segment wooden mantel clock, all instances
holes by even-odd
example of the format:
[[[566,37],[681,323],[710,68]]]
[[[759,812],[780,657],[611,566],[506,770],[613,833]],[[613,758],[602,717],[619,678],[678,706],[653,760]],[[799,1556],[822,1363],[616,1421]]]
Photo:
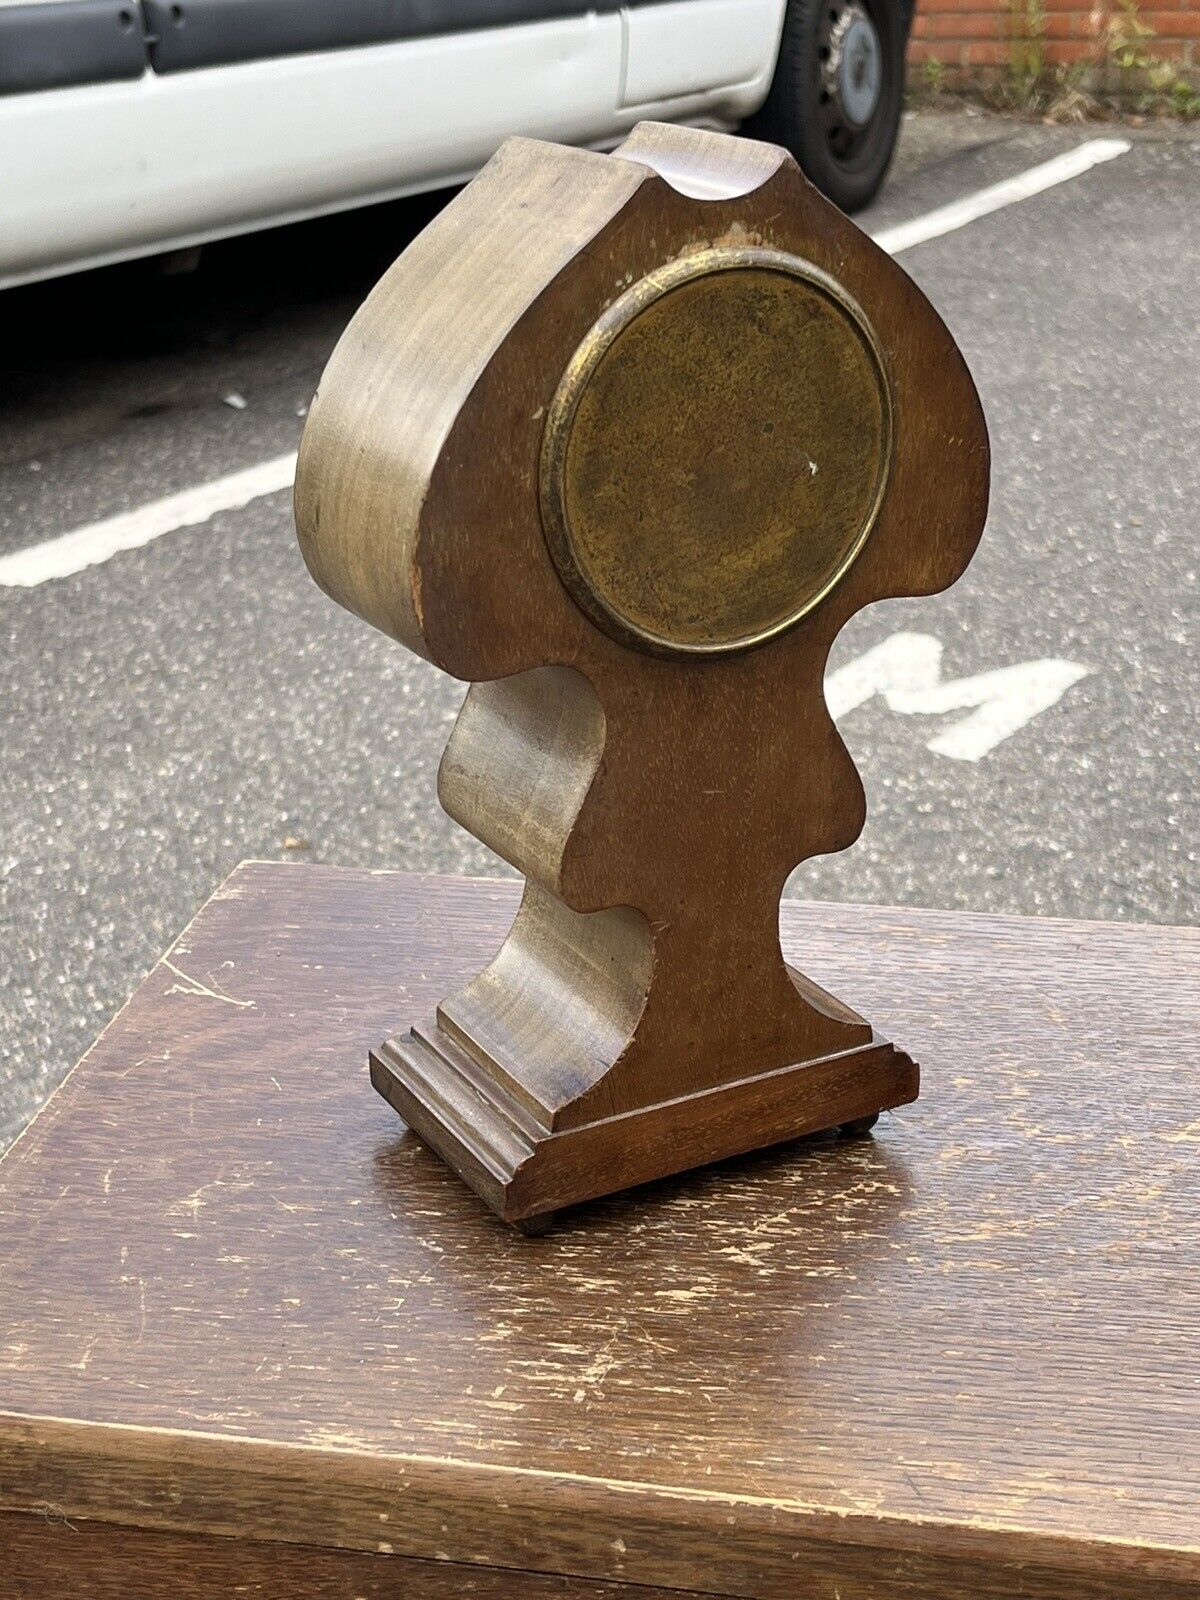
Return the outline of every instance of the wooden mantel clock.
[[[867,602],[942,590],[962,573],[982,532],[988,490],[988,443],[976,390],[947,329],[905,273],[813,189],[781,149],[716,134],[643,123],[612,156],[513,138],[399,258],[356,315],[331,358],[305,427],[295,492],[299,537],[311,574],[333,598],[471,687],[440,766],[443,807],[527,877],[521,911],[493,963],[427,1020],[370,1053],[373,1085],[503,1218],[531,1228],[565,1205],[814,1130],[868,1127],[880,1111],[916,1098],[918,1067],[852,1010],[783,962],[777,914],[786,877],[801,860],[850,845],[865,822],[864,789],[826,707],[822,678],[833,638]]]

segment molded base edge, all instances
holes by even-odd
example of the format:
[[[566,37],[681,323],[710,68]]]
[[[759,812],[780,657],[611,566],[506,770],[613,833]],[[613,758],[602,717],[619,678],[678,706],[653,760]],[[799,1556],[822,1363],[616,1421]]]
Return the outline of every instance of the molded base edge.
[[[370,1053],[370,1082],[401,1116],[503,1220],[525,1227],[564,1207],[798,1136],[873,1119],[880,1112],[915,1100],[919,1087],[919,1069],[911,1058],[883,1039],[837,1054],[759,1074],[559,1132],[549,1132],[434,1023],[386,1043]]]

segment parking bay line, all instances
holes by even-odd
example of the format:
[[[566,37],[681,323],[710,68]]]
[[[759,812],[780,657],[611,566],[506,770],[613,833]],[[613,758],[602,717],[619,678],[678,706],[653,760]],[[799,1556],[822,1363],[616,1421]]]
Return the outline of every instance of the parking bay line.
[[[116,554],[141,547],[176,529],[203,524],[219,512],[241,508],[255,499],[290,487],[294,477],[297,453],[291,452],[123,513],[84,526],[0,558],[0,587],[33,587],[101,564]],[[892,256],[1073,178],[1132,148],[1127,140],[1091,139],[1048,161],[910,221],[882,231],[873,239]]]
[[[971,222],[1054,187],[1130,150],[1130,141],[1118,138],[1101,138],[1087,141],[1041,164],[918,217],[872,236],[880,248],[893,255],[958,229]]]
[[[241,508],[257,498],[292,486],[298,454],[294,451],[88,525],[0,558],[0,586],[33,587],[105,562],[115,554],[139,548],[176,529],[203,524],[219,512]]]

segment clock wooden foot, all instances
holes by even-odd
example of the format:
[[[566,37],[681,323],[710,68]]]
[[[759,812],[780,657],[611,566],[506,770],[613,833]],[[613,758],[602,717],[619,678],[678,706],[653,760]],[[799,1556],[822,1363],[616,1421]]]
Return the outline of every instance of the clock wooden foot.
[[[864,1136],[872,1130],[878,1121],[879,1113],[875,1113],[844,1123],[838,1131],[843,1138],[858,1138]]]
[[[535,1216],[518,1219],[513,1221],[512,1226],[520,1233],[529,1237],[543,1236],[551,1230],[555,1222],[557,1214],[552,1211]]]

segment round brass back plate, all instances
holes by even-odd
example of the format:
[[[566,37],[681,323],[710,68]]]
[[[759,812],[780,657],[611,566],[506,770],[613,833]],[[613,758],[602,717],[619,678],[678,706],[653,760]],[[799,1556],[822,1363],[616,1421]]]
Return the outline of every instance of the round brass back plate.
[[[861,310],[830,277],[794,255],[750,247],[705,250],[672,263],[633,285],[590,330],[564,374],[548,416],[543,440],[541,498],[546,539],[560,575],[577,602],[598,625],[623,642],[658,652],[707,654],[746,648],[781,633],[817,605],[848,570],[870,531],[885,485],[891,450],[891,402],[878,346]]]

